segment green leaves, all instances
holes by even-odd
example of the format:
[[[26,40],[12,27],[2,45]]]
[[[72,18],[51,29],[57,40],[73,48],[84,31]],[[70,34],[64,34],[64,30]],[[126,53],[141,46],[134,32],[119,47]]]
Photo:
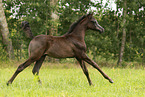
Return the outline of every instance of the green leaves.
[[[87,12],[91,11],[95,12],[94,16],[97,20],[100,25],[105,29],[105,32],[102,34],[92,31],[87,31],[85,40],[88,47],[94,57],[98,55],[100,55],[108,60],[110,57],[117,60],[122,37],[122,30],[123,26],[127,26],[126,27],[126,34],[127,34],[126,38],[125,53],[124,60],[127,61],[139,61],[135,59],[139,56],[137,54],[136,56],[136,51],[142,53],[140,54],[140,58],[144,58],[145,40],[144,36],[145,36],[144,32],[145,30],[145,22],[144,24],[145,18],[145,1],[139,0],[127,0],[127,8],[126,23],[125,25],[122,23],[123,17],[122,11],[124,7],[123,2],[123,0],[117,0],[116,2],[117,6],[117,10],[116,11],[108,9],[109,1],[105,3],[103,7],[103,0],[99,2],[90,0],[56,0],[57,3],[53,4],[55,2],[51,2],[48,0],[3,0],[5,11],[6,16],[9,28],[13,42],[14,49],[19,51],[20,46],[23,44],[24,47],[21,48],[22,52],[24,51],[23,55],[25,55],[27,51],[27,47],[28,43],[26,39],[24,40],[23,32],[20,27],[21,21],[28,21],[30,24],[31,29],[34,35],[46,34],[50,34],[52,29],[54,28],[55,29],[52,35],[62,35],[68,31],[70,25],[83,15],[89,13]],[[55,13],[58,17],[58,18],[55,22],[52,18],[52,13]],[[15,12],[16,11],[15,17],[16,18],[9,17],[12,16]],[[17,12],[15,9],[16,8],[17,8]],[[92,10],[92,9],[96,9],[97,10]]]

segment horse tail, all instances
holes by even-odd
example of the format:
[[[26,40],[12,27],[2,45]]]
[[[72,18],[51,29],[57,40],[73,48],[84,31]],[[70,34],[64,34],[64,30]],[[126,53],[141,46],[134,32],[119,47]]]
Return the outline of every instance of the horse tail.
[[[34,37],[34,36],[29,25],[29,22],[25,21],[22,21],[21,25],[22,29],[25,33],[26,37],[32,40]]]

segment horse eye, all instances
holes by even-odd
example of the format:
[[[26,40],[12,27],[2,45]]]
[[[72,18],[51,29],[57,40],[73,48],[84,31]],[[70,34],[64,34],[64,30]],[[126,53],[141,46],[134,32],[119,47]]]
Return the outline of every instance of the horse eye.
[[[96,21],[91,21],[92,23],[96,23]]]

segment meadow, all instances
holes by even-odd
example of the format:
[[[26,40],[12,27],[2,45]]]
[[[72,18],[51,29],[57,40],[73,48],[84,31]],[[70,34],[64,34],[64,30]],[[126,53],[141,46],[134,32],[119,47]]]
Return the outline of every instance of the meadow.
[[[69,63],[54,65],[50,64],[46,65],[46,63],[45,63],[40,70],[40,78],[42,82],[42,85],[38,84],[36,79],[38,79],[32,75],[32,66],[29,67],[19,74],[12,84],[9,86],[6,85],[6,83],[15,71],[17,67],[15,66],[11,66],[1,67],[0,70],[0,97],[145,97],[145,69],[143,68],[137,68],[139,69],[131,68],[113,68],[102,67],[102,70],[106,73],[113,79],[114,83],[112,84],[109,83],[108,80],[104,79],[100,73],[98,71],[91,67],[87,65],[90,75],[91,78],[94,85],[95,86],[89,86],[87,80],[80,67],[73,64],[69,64]]]

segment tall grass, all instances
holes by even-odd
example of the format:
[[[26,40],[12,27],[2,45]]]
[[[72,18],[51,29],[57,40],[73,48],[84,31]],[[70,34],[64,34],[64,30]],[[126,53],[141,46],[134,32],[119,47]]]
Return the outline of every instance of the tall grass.
[[[16,67],[10,67],[12,66],[0,68],[0,97],[144,97],[145,95],[145,71],[142,67],[142,69],[132,69],[128,68],[124,69],[118,68],[108,68],[102,67],[103,71],[106,73],[113,79],[114,83],[112,84],[111,84],[105,79],[100,75],[100,73],[93,68],[89,66],[88,71],[89,69],[90,75],[90,76],[94,85],[95,86],[89,86],[89,85],[86,78],[81,69],[79,66],[72,66],[75,64],[64,64],[54,65],[56,64],[48,65],[44,64],[41,69],[40,72],[40,78],[42,82],[42,85],[39,85],[36,80],[36,79],[31,72],[32,71],[32,67],[31,66],[26,69],[17,76],[12,85],[6,87],[6,83],[12,75],[16,69]]]

